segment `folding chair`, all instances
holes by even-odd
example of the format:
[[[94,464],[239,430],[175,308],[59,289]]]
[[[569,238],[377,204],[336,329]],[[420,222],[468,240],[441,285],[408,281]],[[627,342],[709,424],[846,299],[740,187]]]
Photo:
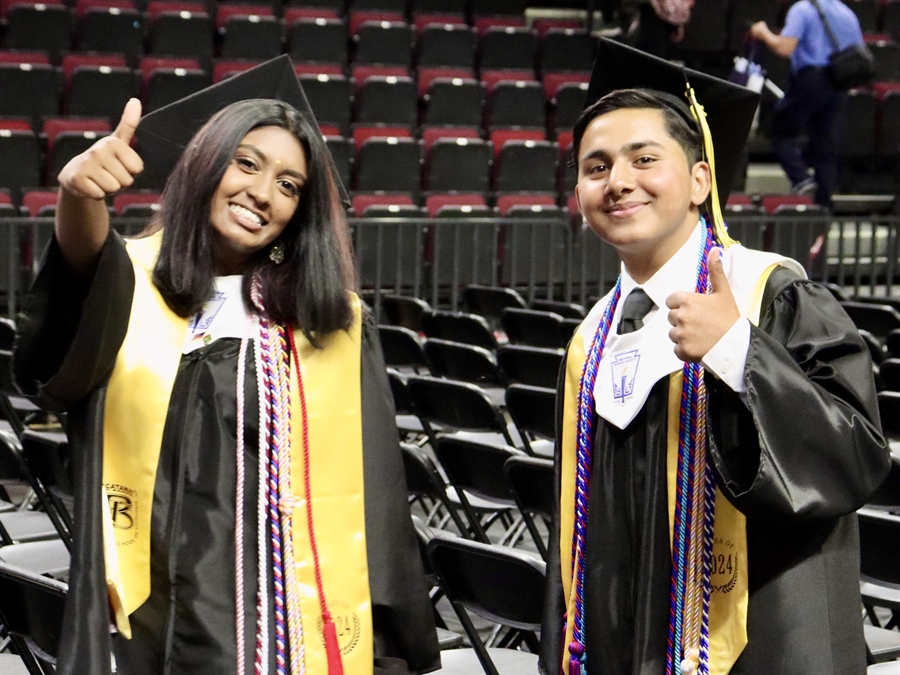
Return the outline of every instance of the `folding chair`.
[[[863,508],[858,511],[860,546],[860,585],[862,600],[866,615],[874,627],[882,627],[875,610],[876,607],[888,608],[893,616],[883,628],[896,629],[900,624],[900,568],[897,564],[897,552],[900,548],[900,515],[893,514],[869,508]]]
[[[515,446],[504,419],[499,408],[482,389],[473,384],[422,376],[410,376],[407,381],[407,390],[414,409],[419,417],[433,447],[437,444],[437,431],[450,432],[454,431],[475,432],[485,435],[479,438],[505,443],[510,446]]]
[[[416,332],[422,331],[422,315],[431,312],[431,307],[423,299],[406,296],[383,294],[381,298],[381,307],[391,324],[404,327]]]
[[[407,440],[424,437],[424,429],[421,422],[413,409],[408,395],[406,378],[393,368],[387,368],[389,382],[395,407],[395,420],[402,439]]]
[[[473,314],[435,310],[422,316],[422,324],[425,334],[430,338],[435,338],[479,346],[490,351],[496,351],[497,347],[496,339],[487,322],[483,317]]]
[[[896,659],[900,658],[900,634],[896,631],[864,624],[864,636],[866,644],[867,660],[868,664],[891,662],[898,666]]]
[[[67,547],[71,547],[74,528],[72,516],[74,500],[74,489],[72,484],[69,463],[69,446],[65,434],[58,432],[37,431],[28,429],[22,434],[22,457],[30,475],[32,483],[44,509],[56,527],[59,535]]]
[[[481,347],[429,337],[424,344],[424,351],[428,361],[432,364],[432,375],[475,384],[487,388],[504,388],[507,384],[506,378],[501,370],[493,353]]]
[[[467,311],[484,317],[496,327],[499,327],[500,318],[504,310],[508,308],[527,308],[525,301],[519,293],[513,289],[505,287],[469,285],[463,291],[463,301]]]
[[[556,393],[554,389],[523,384],[513,384],[506,388],[505,398],[507,410],[521,437],[526,450],[531,456],[553,457],[556,419]]]
[[[582,320],[586,315],[586,311],[583,306],[575,303],[571,303],[549,300],[539,300],[535,299],[530,304],[531,309],[548,312],[552,312],[565,318]]]
[[[900,312],[887,305],[879,305],[850,301],[840,303],[857,327],[869,331],[882,342],[891,330],[900,328]]]
[[[489,675],[518,675],[537,672],[538,632],[541,626],[546,568],[544,563],[516,550],[437,535],[428,545],[428,554],[443,589],[464,628],[485,673]],[[498,642],[499,648],[488,648],[473,625],[469,611],[508,628],[505,634]],[[476,672],[465,669],[471,658],[471,653],[464,650],[450,650],[442,654],[443,671],[448,672]],[[529,653],[515,649],[524,642],[534,653]]]
[[[0,318],[0,350],[11,350],[15,339],[16,331],[16,324],[12,319]]]
[[[498,351],[498,360],[500,365],[510,382],[555,389],[557,385],[558,376],[565,354],[564,349],[549,349],[519,345],[506,345]]]
[[[562,328],[562,317],[554,313],[528,309],[510,308],[504,311],[501,318],[501,323],[510,343],[553,349],[564,348],[569,340]]]
[[[451,521],[463,537],[473,536],[470,528],[462,519],[458,511],[458,499],[451,498],[451,494],[456,498],[455,491],[450,489],[431,457],[421,448],[409,443],[401,443],[405,477],[411,506],[417,503],[422,507],[425,515],[425,524],[430,525],[438,518],[436,526],[441,528]]]
[[[454,487],[477,540],[490,544],[487,532],[495,522],[499,522],[506,528],[498,543],[505,544],[518,534],[522,521],[516,509],[515,500],[503,473],[503,465],[509,457],[526,456],[522,451],[510,446],[467,439],[452,435],[438,434],[435,451],[439,464],[447,474],[450,484]]]
[[[869,499],[866,506],[888,511],[896,514],[900,514],[900,454],[891,453],[891,466],[888,476],[879,488]]]
[[[894,358],[889,358],[880,363],[878,372],[880,381],[882,385],[883,389],[890,391],[900,391],[900,359]]]
[[[25,664],[30,675],[47,675],[55,672],[56,658],[61,634],[66,595],[68,588],[66,584],[0,563],[0,620],[10,636],[13,645]]]
[[[61,532],[66,532],[65,528],[52,511],[53,508],[39,484],[31,473],[23,459],[19,440],[15,434],[0,431],[0,470],[7,475],[0,477],[6,480],[19,479],[32,489],[41,504],[48,512],[27,510],[28,500],[17,510],[0,512],[0,547],[23,543],[59,539]]]
[[[541,557],[546,561],[547,557],[547,539],[539,532],[533,516],[543,519],[548,532],[552,514],[558,506],[554,494],[554,478],[553,460],[517,456],[508,458],[504,465],[504,473],[511,491],[527,528]]]
[[[386,365],[397,367],[408,367],[417,373],[424,369],[427,372],[431,371],[431,366],[422,343],[417,334],[406,328],[399,326],[389,326],[379,325],[379,334]]]
[[[420,553],[425,573],[425,581],[429,588],[429,593],[433,608],[433,612],[436,624],[439,646],[439,650],[451,649],[462,645],[464,636],[448,630],[445,621],[437,609],[437,602],[445,595],[439,585],[437,577],[432,568],[427,552],[427,545],[435,537],[433,532],[418,516],[412,515],[412,519],[417,538]]]

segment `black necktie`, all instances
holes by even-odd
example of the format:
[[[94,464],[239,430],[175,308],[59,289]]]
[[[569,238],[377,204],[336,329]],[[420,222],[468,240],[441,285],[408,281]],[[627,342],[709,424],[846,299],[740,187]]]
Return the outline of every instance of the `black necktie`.
[[[643,327],[643,319],[655,304],[643,290],[638,287],[633,290],[627,297],[624,304],[621,318],[617,331],[620,335],[633,332]]]

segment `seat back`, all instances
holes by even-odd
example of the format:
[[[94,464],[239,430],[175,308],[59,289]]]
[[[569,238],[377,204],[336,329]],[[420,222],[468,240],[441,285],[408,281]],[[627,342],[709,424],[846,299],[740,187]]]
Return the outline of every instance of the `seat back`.
[[[444,507],[460,533],[464,536],[469,536],[470,527],[465,524],[458,512],[456,507],[447,496],[447,485],[430,456],[417,446],[409,443],[401,443],[401,448],[408,494],[414,497],[427,497]]]
[[[383,294],[381,298],[381,306],[389,321],[396,326],[401,326],[416,332],[422,330],[422,316],[431,311],[429,304],[422,299],[412,297]]]
[[[67,545],[71,545],[71,534],[73,530],[72,514],[74,499],[74,492],[70,467],[69,444],[64,434],[60,433],[37,431],[26,429],[22,435],[22,455],[26,465],[31,473],[39,482],[43,490],[43,496],[52,504],[52,512],[48,507],[47,511]],[[61,522],[64,529],[58,527]]]
[[[427,547],[433,568],[439,576],[442,586],[451,602],[492,621],[526,631],[538,631],[541,625],[546,566],[528,555],[512,549],[459,539],[436,536]],[[484,646],[477,634],[473,635],[466,629],[471,641]]]
[[[432,373],[439,376],[489,387],[506,387],[506,378],[500,369],[493,353],[481,347],[432,338],[426,341],[424,347],[425,354],[432,367]]]
[[[457,312],[449,312],[437,310],[422,316],[422,324],[425,334],[430,338],[436,338],[478,346],[493,351],[497,349],[496,340],[486,320],[480,316],[472,314]]]
[[[506,390],[506,403],[508,411],[521,435],[550,439],[554,439],[556,434],[555,427],[556,393],[554,389],[521,384],[512,384]]]
[[[16,648],[32,675],[42,675],[55,672],[56,658],[61,635],[66,596],[68,588],[66,584],[0,563],[0,620],[10,635]]]
[[[552,460],[532,457],[522,457],[516,456],[508,459],[504,465],[504,473],[508,484],[537,549],[546,562],[548,555],[548,543],[538,528],[533,516],[537,516],[543,519],[549,531],[551,515],[558,506],[554,490],[554,469]]]
[[[842,306],[858,328],[867,330],[880,340],[884,340],[890,331],[900,327],[900,312],[888,305],[881,305],[851,301],[841,302]]]
[[[562,331],[562,317],[554,313],[535,310],[510,308],[504,311],[501,319],[504,330],[511,343],[554,349],[564,347],[568,341]]]
[[[512,288],[476,285],[468,285],[463,292],[463,302],[468,311],[486,318],[490,321],[498,322],[504,310],[511,307],[523,309],[527,307],[525,301],[519,293]]]
[[[900,584],[900,567],[897,563],[897,556],[900,549],[900,515],[867,508],[858,510],[860,545],[860,571],[862,575],[878,581],[894,584]]]
[[[434,444],[435,434],[432,424],[456,430],[493,432],[502,434],[509,445],[513,445],[500,411],[480,388],[473,384],[420,376],[410,376],[407,383],[407,390],[414,409],[422,421],[427,433]]]
[[[481,498],[513,504],[514,497],[505,478],[503,470],[504,464],[510,457],[525,456],[520,450],[509,446],[465,439],[454,436],[440,435],[437,439],[435,450],[438,460],[445,471],[451,483],[459,490],[465,490]]]
[[[556,388],[559,373],[565,354],[563,349],[550,349],[518,345],[508,345],[501,348],[498,353],[498,360],[503,371],[511,382],[554,389]]]
[[[883,361],[879,367],[879,378],[884,389],[889,391],[900,392],[900,359],[894,358],[890,358]]]
[[[430,366],[421,342],[417,334],[410,330],[399,326],[387,326],[381,325],[378,330],[386,365],[391,366],[406,366],[411,367],[417,371],[421,368],[430,371]]]

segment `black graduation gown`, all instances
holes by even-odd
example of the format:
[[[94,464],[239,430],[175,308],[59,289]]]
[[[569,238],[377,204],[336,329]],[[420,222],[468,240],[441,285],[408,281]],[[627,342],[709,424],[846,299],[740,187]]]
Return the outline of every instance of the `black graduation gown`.
[[[102,430],[106,385],[127,328],[134,285],[133,268],[121,238],[113,233],[106,242],[92,277],[76,279],[68,271],[54,240],[20,320],[14,370],[21,389],[52,410],[67,410],[75,494],[75,538],[59,668],[61,675],[109,673],[111,646],[120,672],[134,675],[235,673],[235,550],[234,541],[236,376],[239,339],[222,339],[182,357],[172,390],[156,479],[151,526],[151,597],[131,615],[133,641],[109,636],[109,613],[103,561],[100,501],[102,474]],[[384,666],[423,673],[440,666],[432,612],[409,513],[391,395],[373,321],[364,318],[361,363],[362,417],[366,539],[375,641],[376,673]],[[256,378],[252,350],[246,362],[244,547],[245,589],[243,604],[248,650],[246,672],[252,672],[255,637],[257,426]]]
[[[855,326],[827,290],[780,267],[767,280],[759,326],[753,327],[744,378],[748,386],[746,404],[725,384],[708,372],[710,452],[720,490],[747,518],[749,600],[748,607],[748,643],[732,670],[732,675],[861,675],[865,670],[865,650],[860,613],[858,532],[855,512],[886,477],[890,456],[881,432],[869,353]],[[668,377],[656,383],[640,413],[623,431],[595,416],[595,438],[586,547],[585,614],[587,670],[593,675],[659,675],[665,672],[671,564],[666,479]],[[557,675],[563,651],[561,621],[565,608],[560,576],[558,519],[554,519],[549,548],[547,597],[541,647],[541,672]],[[562,378],[558,395],[558,430],[562,419]],[[557,460],[557,504],[560,476]]]

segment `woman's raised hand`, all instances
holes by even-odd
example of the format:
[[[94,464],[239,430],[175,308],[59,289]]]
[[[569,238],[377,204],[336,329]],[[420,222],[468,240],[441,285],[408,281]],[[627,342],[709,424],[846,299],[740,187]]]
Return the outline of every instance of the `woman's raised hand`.
[[[141,158],[129,145],[140,120],[142,108],[140,100],[131,98],[126,105],[119,123],[112,134],[99,140],[88,149],[68,162],[57,177],[61,189],[74,196],[100,200],[132,185],[136,176],[143,171],[144,166]]]

